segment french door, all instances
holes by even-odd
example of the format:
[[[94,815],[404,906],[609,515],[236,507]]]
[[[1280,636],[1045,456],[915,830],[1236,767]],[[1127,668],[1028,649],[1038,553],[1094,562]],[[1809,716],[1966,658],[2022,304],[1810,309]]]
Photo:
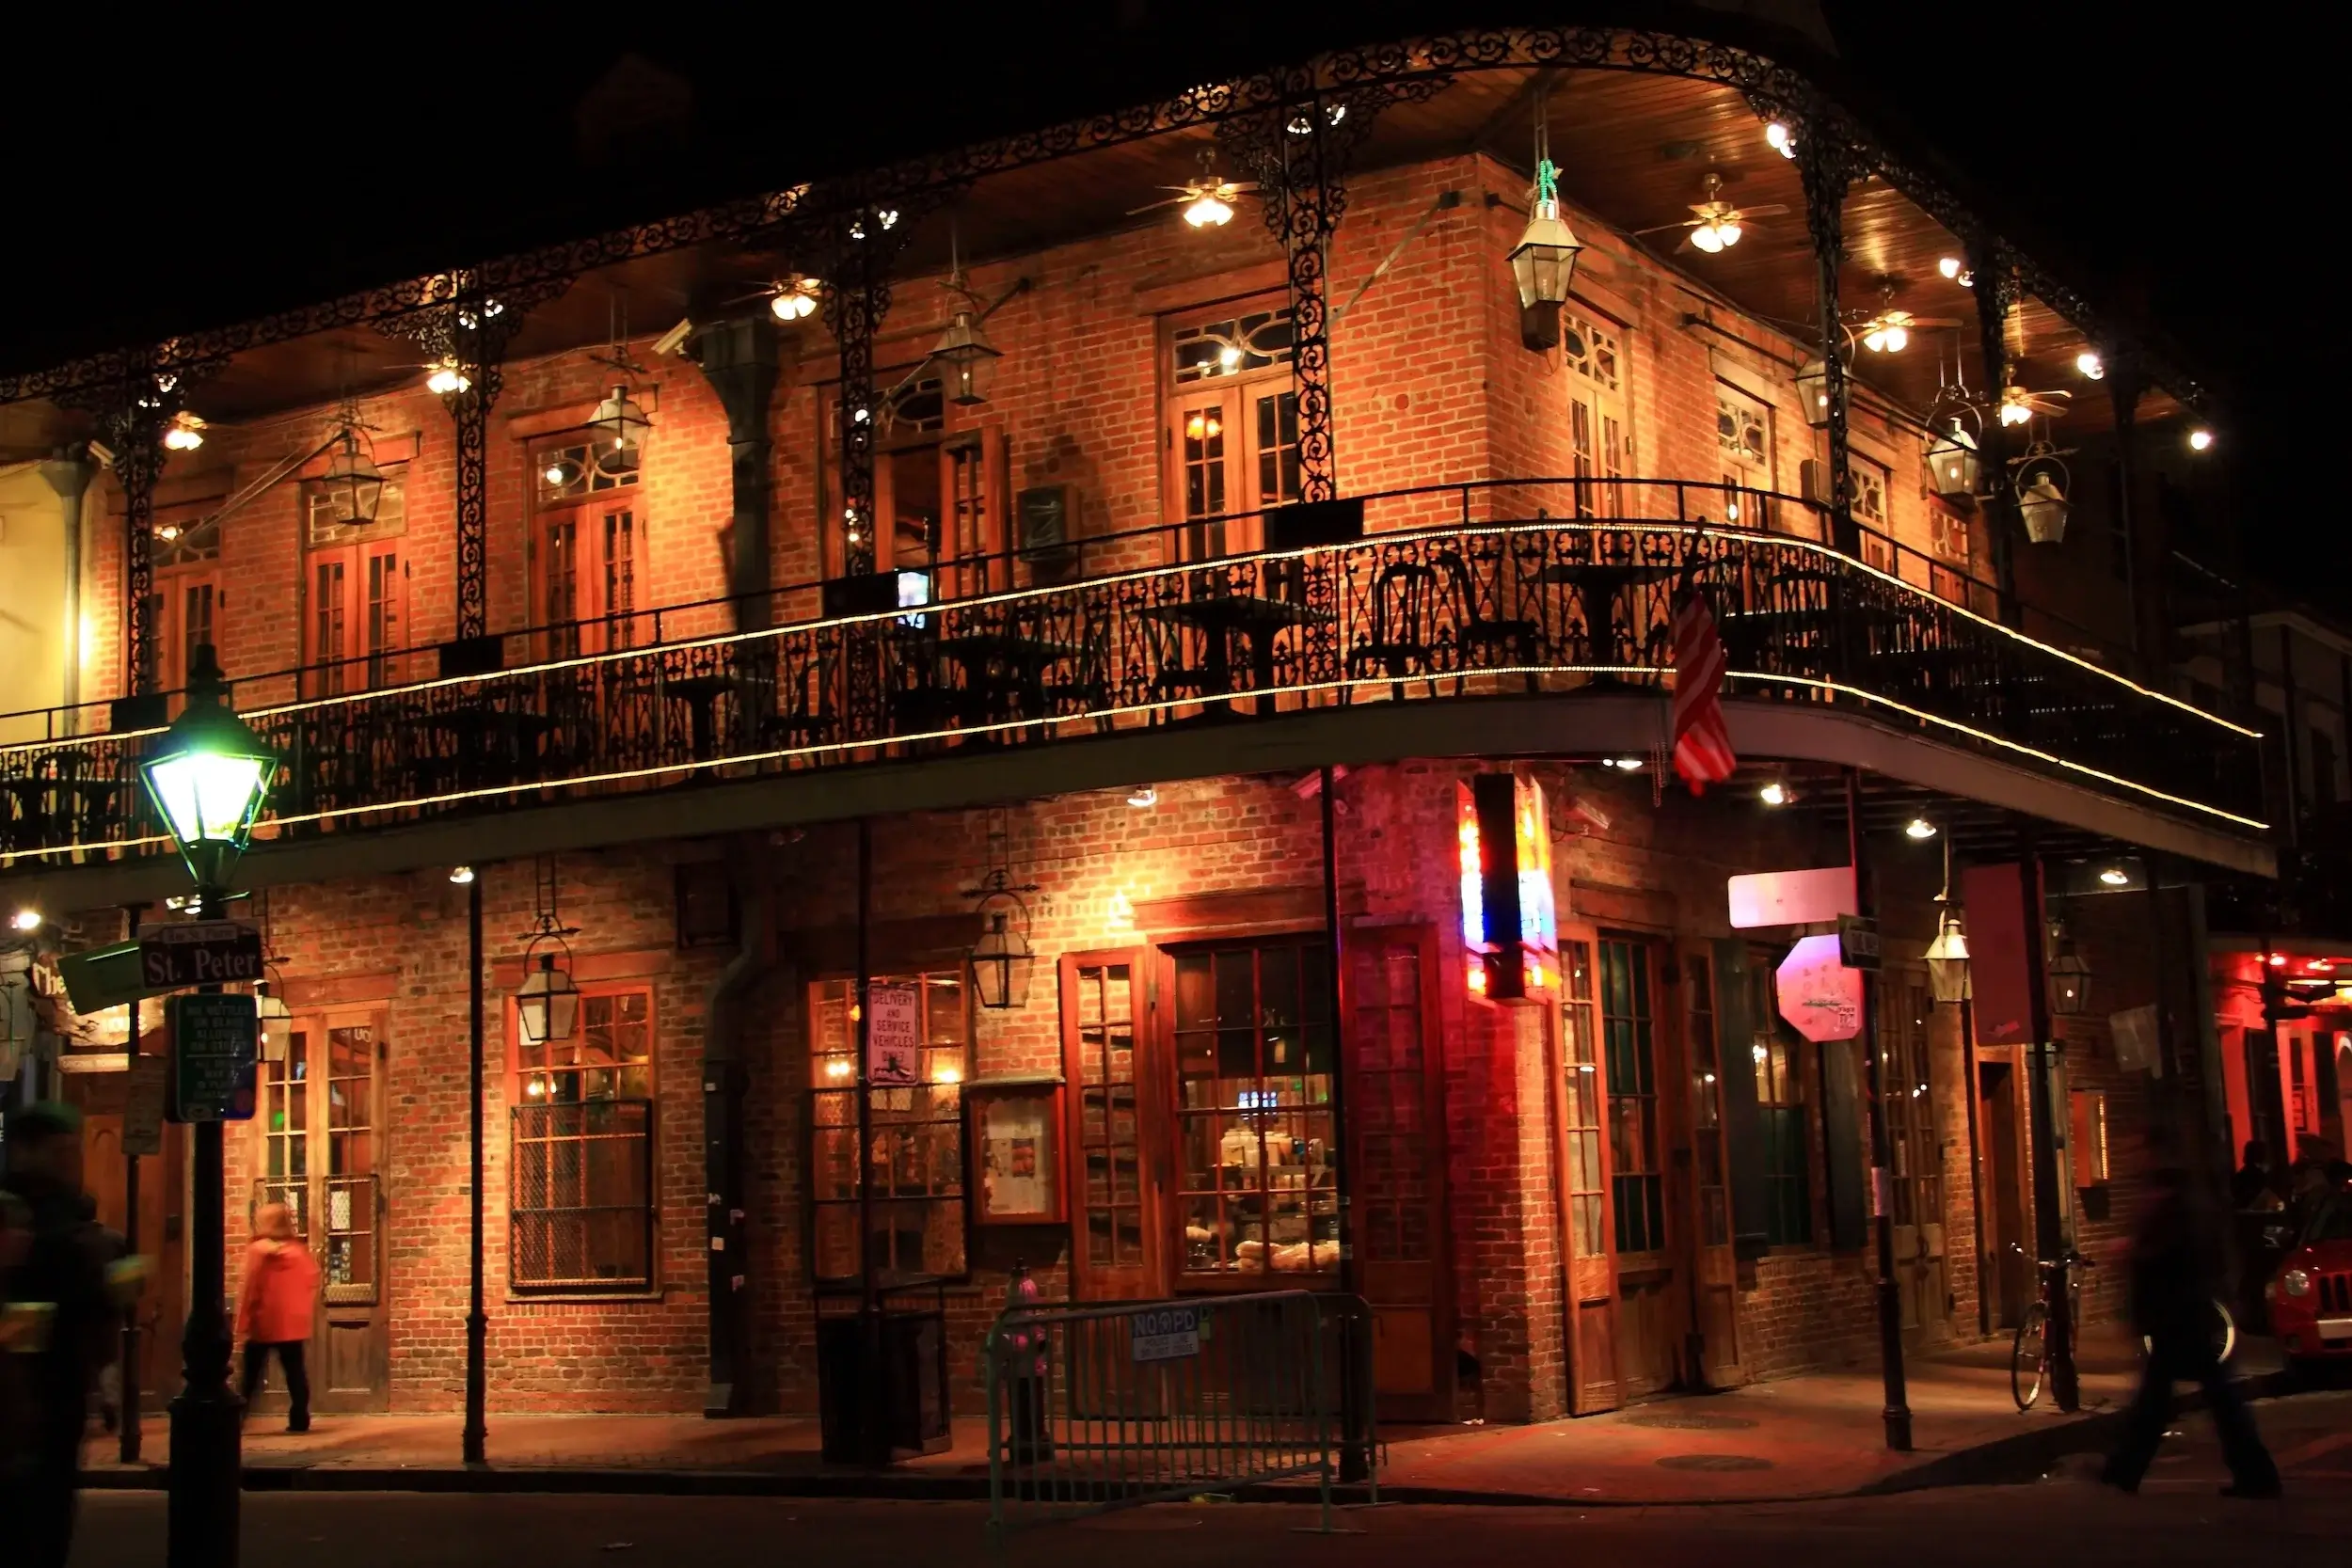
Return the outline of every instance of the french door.
[[[539,619],[548,628],[547,657],[561,658],[629,649],[643,641],[636,612],[641,555],[641,529],[633,491],[612,497],[599,497],[585,504],[543,513],[538,520],[536,594]]]
[[[176,569],[157,575],[155,591],[149,600],[150,625],[157,654],[156,690],[168,692],[184,689],[197,647],[215,641],[215,622],[224,598],[217,565]]]
[[[379,1178],[384,1167],[382,1071],[385,1044],[381,1012],[341,1011],[292,1020],[281,1056],[262,1063],[252,1206],[284,1202],[319,1267],[320,1288],[309,1354],[313,1408],[328,1412],[382,1410],[389,1404],[389,1367],[383,1238],[387,1207]],[[274,1362],[267,1398],[283,1399]]]
[[[1261,548],[1264,538],[1261,512],[1300,499],[1298,418],[1295,393],[1287,378],[1232,385],[1190,385],[1170,394],[1170,421],[1167,434],[1169,515],[1181,525],[1178,546],[1184,560],[1209,560]]]
[[[1689,1269],[1689,1298],[1695,1365],[1689,1369],[1713,1389],[1746,1382],[1739,1338],[1739,1280],[1728,1179],[1729,1166],[1722,1080],[1726,1064],[1744,1070],[1751,1060],[1733,1047],[1740,1031],[1734,1021],[1745,997],[1727,989],[1719,998],[1711,953],[1704,948],[1685,950],[1679,958],[1686,999],[1683,1079],[1687,1086],[1687,1125],[1692,1152],[1685,1192],[1677,1196],[1676,1209],[1686,1217],[1683,1264]]]
[[[1006,521],[1006,442],[1001,431],[970,431],[882,453],[876,464],[876,511],[883,522],[884,567],[930,576],[929,597],[935,600],[967,597],[1013,587]]]
[[[1928,1029],[1932,1005],[1923,973],[1890,969],[1881,977],[1877,1040],[1882,1097],[1888,1132],[1896,1280],[1904,1331],[1932,1340],[1950,1334],[1947,1268],[1942,1147],[1937,1135]]]
[[[1562,1218],[1566,1258],[1566,1319],[1570,1410],[1581,1415],[1616,1408],[1624,1401],[1617,1370],[1616,1310],[1617,1285],[1611,1209],[1613,1183],[1597,988],[1596,938],[1590,929],[1562,928],[1558,954],[1562,977],[1554,1085]]]
[[[306,556],[305,665],[311,667],[312,697],[384,687],[401,680],[399,652],[406,628],[405,562],[401,540],[314,549]]]

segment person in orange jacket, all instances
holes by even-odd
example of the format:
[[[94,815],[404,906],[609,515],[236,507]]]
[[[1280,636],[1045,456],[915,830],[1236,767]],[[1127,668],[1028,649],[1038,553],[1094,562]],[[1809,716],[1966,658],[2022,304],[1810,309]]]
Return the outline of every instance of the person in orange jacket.
[[[284,1374],[290,1397],[288,1432],[302,1433],[310,1428],[310,1391],[305,1360],[319,1277],[317,1266],[296,1230],[290,1208],[281,1202],[263,1205],[256,1215],[254,1236],[246,1251],[236,1319],[236,1333],[243,1345],[243,1395],[248,1410],[262,1384],[268,1354],[275,1350]]]

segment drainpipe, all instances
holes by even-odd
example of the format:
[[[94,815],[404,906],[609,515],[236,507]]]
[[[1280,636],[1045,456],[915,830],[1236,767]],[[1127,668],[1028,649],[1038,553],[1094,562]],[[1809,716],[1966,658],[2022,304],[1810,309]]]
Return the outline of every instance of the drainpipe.
[[[726,573],[737,632],[764,629],[771,621],[771,607],[766,592],[771,586],[770,518],[772,508],[771,409],[779,369],[777,336],[772,324],[765,314],[722,321],[702,329],[695,338],[691,353],[726,413],[732,465],[732,515],[729,526]]]
[[[64,617],[60,705],[67,710],[67,724],[74,724],[72,710],[80,701],[82,534],[84,500],[95,469],[86,448],[62,448],[56,457],[40,464],[42,476],[58,498],[63,526]]]
[[[769,967],[771,901],[763,857],[755,852],[729,856],[739,917],[739,948],[711,987],[707,999],[702,1073],[707,1224],[707,1376],[703,1413],[713,1419],[744,1414],[747,1382],[749,1282],[747,1199],[743,1178],[743,1115],[746,1083],[740,1038],[755,985]]]

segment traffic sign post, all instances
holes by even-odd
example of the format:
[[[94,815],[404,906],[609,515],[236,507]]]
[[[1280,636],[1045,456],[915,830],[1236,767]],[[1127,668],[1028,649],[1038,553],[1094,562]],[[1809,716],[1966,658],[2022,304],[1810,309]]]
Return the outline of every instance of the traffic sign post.
[[[251,1119],[255,1109],[259,1034],[258,1011],[250,995],[204,992],[172,996],[166,1006],[171,1041],[170,1120],[185,1124]]]

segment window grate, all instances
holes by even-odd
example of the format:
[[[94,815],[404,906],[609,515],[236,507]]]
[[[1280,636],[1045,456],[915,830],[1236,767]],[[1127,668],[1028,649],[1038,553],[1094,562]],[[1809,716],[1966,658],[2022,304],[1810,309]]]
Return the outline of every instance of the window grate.
[[[515,1290],[619,1291],[649,1289],[653,1283],[652,1101],[642,1100],[595,1100],[514,1106],[510,1170],[510,1282]]]

